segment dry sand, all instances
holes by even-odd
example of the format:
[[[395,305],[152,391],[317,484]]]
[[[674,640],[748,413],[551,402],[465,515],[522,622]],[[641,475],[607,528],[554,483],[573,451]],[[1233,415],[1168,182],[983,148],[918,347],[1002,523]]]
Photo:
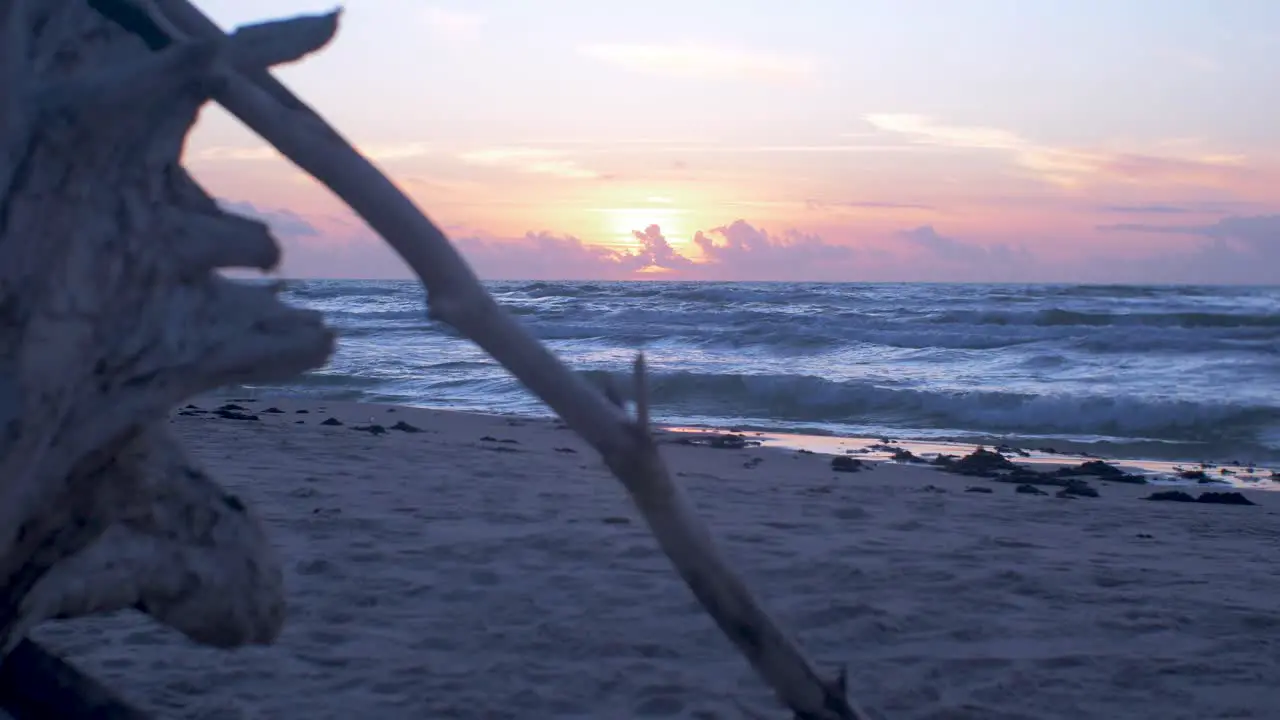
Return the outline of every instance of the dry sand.
[[[259,509],[286,559],[292,615],[277,646],[227,652],[198,648],[137,614],[47,624],[35,635],[161,718],[742,718],[742,705],[776,718],[786,717],[669,567],[621,489],[575,436],[546,422],[366,405],[272,401],[239,404],[260,411],[273,404],[284,413],[258,413],[258,422],[181,415],[174,425],[219,478]],[[857,474],[833,473],[829,457],[770,448],[737,450],[668,445],[665,454],[733,562],[783,623],[821,664],[848,663],[852,695],[882,718],[943,720],[1280,718],[1280,575],[1277,571],[1279,493],[1248,492],[1259,506],[1243,507],[1141,501],[1153,488],[1094,482],[1103,497],[1071,500],[1016,494],[1012,485],[887,463]],[[350,427],[370,420],[388,426],[401,419],[426,431],[375,436]],[[319,426],[330,415],[345,426]],[[978,484],[993,494],[964,492]]]

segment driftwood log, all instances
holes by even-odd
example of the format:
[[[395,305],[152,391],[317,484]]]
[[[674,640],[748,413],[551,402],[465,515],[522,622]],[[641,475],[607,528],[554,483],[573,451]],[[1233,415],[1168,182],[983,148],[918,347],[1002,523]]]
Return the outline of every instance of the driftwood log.
[[[795,716],[807,720],[866,719],[846,697],[844,676],[826,681],[733,572],[668,471],[649,430],[642,357],[635,366],[638,413],[633,417],[564,365],[497,304],[441,231],[369,161],[267,72],[270,66],[297,59],[325,45],[337,30],[338,13],[253,25],[227,35],[186,0],[0,0],[0,652],[13,651],[31,626],[43,620],[135,607],[201,643],[219,646],[272,642],[285,618],[280,567],[253,512],[204,473],[166,429],[166,411],[190,396],[230,383],[284,379],[325,363],[334,341],[318,314],[282,305],[271,287],[232,283],[216,272],[225,267],[271,268],[278,261],[278,246],[262,224],[222,212],[178,164],[182,144],[200,106],[212,98],[343,199],[402,256],[424,284],[430,316],[453,327],[492,355],[596,449],[633,498],[662,548],[705,609]]]
[[[0,655],[14,650],[29,627],[45,619],[137,608],[201,643],[222,646],[271,642],[285,619],[281,568],[253,511],[220,488],[186,453],[167,428],[167,411],[184,398],[232,382],[288,378],[327,361],[334,339],[318,314],[281,305],[272,288],[227,282],[215,270],[231,266],[270,268],[280,252],[263,224],[223,213],[177,163],[187,132],[218,80],[216,68],[265,66],[296,58],[328,42],[332,24],[313,20],[257,26],[218,42],[192,43],[155,55],[137,37],[98,14],[83,0],[3,0],[0,4]]]
[[[6,711],[16,720],[145,720],[149,717],[143,711],[126,703],[107,688],[69,663],[28,639],[17,642],[0,669],[0,718]]]

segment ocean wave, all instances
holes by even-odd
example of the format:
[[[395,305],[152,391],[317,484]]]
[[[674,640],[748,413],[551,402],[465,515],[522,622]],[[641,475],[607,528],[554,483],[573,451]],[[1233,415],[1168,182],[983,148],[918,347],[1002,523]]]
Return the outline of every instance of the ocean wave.
[[[998,350],[1049,342],[1087,354],[1147,353],[1170,354],[1202,353],[1209,350],[1280,355],[1280,329],[1256,326],[1220,327],[1212,336],[1197,328],[1145,325],[1091,326],[1084,332],[1062,333],[1072,325],[936,325],[850,313],[826,315],[815,313],[786,316],[753,310],[728,310],[671,312],[653,307],[589,311],[549,310],[522,307],[514,313],[535,336],[544,340],[587,340],[637,349],[659,344],[699,349],[749,350],[779,356],[857,346],[879,346],[887,349]],[[439,337],[460,338],[454,329],[429,319],[420,310],[331,311],[328,319],[344,338],[417,334]]]
[[[946,285],[507,281],[486,283],[497,299],[525,327],[576,368],[624,368],[637,349],[650,352],[656,412],[666,417],[727,419],[758,427],[898,428],[904,433],[950,431],[1083,437],[1138,437],[1193,442],[1225,437],[1223,446],[1280,443],[1280,380],[1280,292],[1274,289],[1040,285]],[[285,300],[322,311],[339,333],[338,355],[324,373],[306,375],[290,388],[313,394],[483,409],[540,408],[500,367],[449,326],[427,319],[422,288],[414,282],[310,281],[289,283]]]
[[[1029,311],[955,311],[938,313],[933,321],[942,324],[987,325],[1080,326],[1102,327],[1109,326],[1150,326],[1168,328],[1280,328],[1280,312],[1258,313],[1178,312],[1094,312],[1056,308]]]
[[[688,414],[692,410],[723,416],[773,418],[794,422],[823,423],[866,423],[1020,433],[1134,436],[1176,440],[1255,436],[1257,432],[1280,423],[1280,407],[1106,396],[1048,395],[985,391],[950,391],[892,387],[863,381],[834,381],[810,375],[765,375],[672,372],[655,374],[649,381],[654,409]],[[593,372],[587,375],[599,379],[609,373]]]

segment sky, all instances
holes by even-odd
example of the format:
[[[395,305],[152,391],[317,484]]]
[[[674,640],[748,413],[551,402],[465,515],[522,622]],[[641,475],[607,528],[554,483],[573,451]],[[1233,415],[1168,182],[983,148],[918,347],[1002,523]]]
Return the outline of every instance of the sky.
[[[370,158],[452,238],[482,277],[526,279],[644,279],[1017,282],[1280,283],[1280,4],[1274,0],[792,0],[648,0],[642,4],[577,0],[360,0],[345,7],[338,36],[323,52],[277,70],[277,75]],[[215,105],[204,111],[185,151],[186,166],[229,209],[268,221],[286,249],[282,273],[290,277],[411,277],[403,263],[344,205]],[[333,8],[304,0],[204,0],[198,4],[224,27]]]

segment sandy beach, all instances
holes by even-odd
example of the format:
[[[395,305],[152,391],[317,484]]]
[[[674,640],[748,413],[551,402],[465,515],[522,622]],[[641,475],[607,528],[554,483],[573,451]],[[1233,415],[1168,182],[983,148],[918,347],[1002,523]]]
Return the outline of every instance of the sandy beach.
[[[577,437],[552,422],[351,403],[207,398],[173,419],[174,427],[219,479],[258,509],[286,561],[291,607],[287,628],[276,646],[227,652],[203,649],[135,614],[45,624],[34,635],[161,718],[240,720],[263,718],[742,718],[744,707],[781,719],[775,700],[692,598],[659,550],[619,485]],[[1280,716],[1279,493],[1243,489],[1252,506],[1144,501],[1158,487],[1090,480],[1099,497],[1032,495],[998,479],[960,476],[929,467],[862,459],[859,472],[834,472],[831,455],[773,447],[718,448],[684,443],[672,434],[663,451],[733,563],[814,658],[832,669],[847,664],[852,696],[878,716],[900,720],[1272,718]],[[211,411],[227,403],[239,406],[220,417]]]

